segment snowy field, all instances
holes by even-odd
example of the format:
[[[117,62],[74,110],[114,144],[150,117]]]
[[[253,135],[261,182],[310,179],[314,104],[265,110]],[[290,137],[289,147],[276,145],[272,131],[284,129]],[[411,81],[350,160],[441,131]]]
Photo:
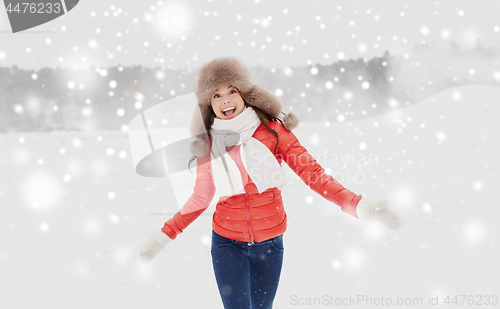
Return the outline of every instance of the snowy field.
[[[379,116],[352,122],[302,123],[294,132],[302,143],[335,178],[355,193],[389,200],[389,205],[402,217],[403,225],[397,232],[354,219],[312,191],[292,175],[283,192],[289,225],[285,237],[285,258],[275,308],[386,308],[389,301],[397,308],[477,308],[480,300],[484,308],[493,308],[494,295],[500,296],[500,190],[498,153],[500,149],[500,87],[470,85],[446,90],[410,107]],[[139,248],[150,234],[161,227],[176,210],[171,186],[166,178],[147,178],[135,174],[126,133],[118,131],[84,132],[58,132],[0,134],[0,279],[0,308],[222,308],[212,269],[210,255],[211,207],[150,264],[142,265],[138,259]],[[450,305],[443,303],[449,295]],[[407,305],[395,305],[401,300]]]

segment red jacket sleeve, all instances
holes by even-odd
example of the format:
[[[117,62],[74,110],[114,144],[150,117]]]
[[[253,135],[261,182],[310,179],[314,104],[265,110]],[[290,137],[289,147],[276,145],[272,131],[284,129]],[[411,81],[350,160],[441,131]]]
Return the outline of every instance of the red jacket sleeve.
[[[175,239],[178,234],[182,233],[184,229],[196,219],[207,209],[215,194],[215,187],[212,175],[210,157],[210,153],[206,156],[201,158],[197,158],[196,176],[195,185],[192,195],[190,197],[180,210],[170,219],[166,222],[161,230],[169,236],[170,238]]]
[[[295,135],[290,131],[286,130],[282,125],[278,124],[274,127],[278,134],[279,138],[278,149],[282,155],[283,159],[296,174],[314,191],[330,201],[340,206],[343,211],[357,218],[356,207],[363,195],[357,195],[347,189],[331,176],[325,173],[324,169],[320,165],[299,142]]]

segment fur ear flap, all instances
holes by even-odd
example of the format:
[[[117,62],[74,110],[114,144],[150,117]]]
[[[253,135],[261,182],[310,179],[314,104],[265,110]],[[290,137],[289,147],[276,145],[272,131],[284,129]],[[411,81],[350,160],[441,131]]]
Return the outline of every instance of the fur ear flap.
[[[255,85],[247,92],[243,93],[243,97],[247,104],[251,106],[254,106],[260,109],[265,111],[274,117],[278,117],[281,113],[281,111],[284,105],[277,97],[265,89],[259,86]]]
[[[298,118],[295,114],[291,113],[286,113],[283,119],[283,121],[284,127],[289,131],[290,131],[297,127],[299,123],[299,119]]]
[[[197,157],[202,157],[206,156],[209,152],[209,146],[207,142],[201,139],[197,138],[197,139],[192,141],[190,144],[190,149],[191,153]]]

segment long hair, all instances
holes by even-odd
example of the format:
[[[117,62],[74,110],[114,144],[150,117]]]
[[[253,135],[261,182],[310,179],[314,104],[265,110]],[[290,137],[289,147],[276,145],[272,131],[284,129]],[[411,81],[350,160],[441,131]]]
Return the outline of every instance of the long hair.
[[[283,124],[283,122],[281,118],[271,116],[270,114],[263,110],[257,107],[251,106],[255,111],[259,117],[260,121],[269,132],[276,137],[276,143],[274,149],[274,153],[276,156],[279,139],[278,133],[273,129],[269,127],[268,122],[271,121],[277,121]],[[204,115],[203,119],[204,125],[207,133],[202,140],[209,145],[209,151],[213,153],[211,147],[211,143],[212,137],[210,131],[216,116],[211,106],[208,106],[203,108],[210,109],[210,112],[202,113]],[[188,169],[191,171],[190,167],[192,162],[196,161],[196,156],[193,155],[190,159],[188,163]],[[245,106],[249,106],[243,97],[244,103],[245,101]]]

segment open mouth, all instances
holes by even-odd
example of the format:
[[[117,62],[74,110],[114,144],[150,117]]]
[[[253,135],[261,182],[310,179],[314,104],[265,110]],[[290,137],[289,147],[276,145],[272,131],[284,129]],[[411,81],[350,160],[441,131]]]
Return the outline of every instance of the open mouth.
[[[236,107],[229,107],[231,108],[227,108],[222,111],[225,116],[229,116],[233,115],[236,111]]]

